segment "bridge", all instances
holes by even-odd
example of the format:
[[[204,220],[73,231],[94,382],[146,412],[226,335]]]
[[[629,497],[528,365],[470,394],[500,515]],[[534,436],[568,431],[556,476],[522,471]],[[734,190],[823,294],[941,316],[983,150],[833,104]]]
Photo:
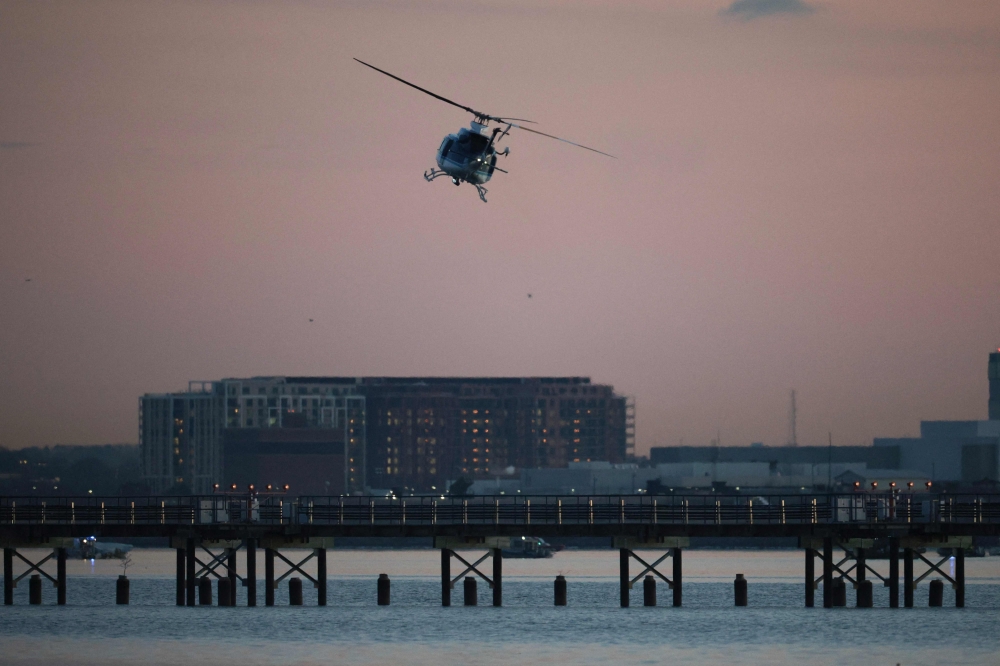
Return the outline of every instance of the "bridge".
[[[290,496],[266,490],[177,497],[0,497],[0,544],[4,549],[4,601],[12,605],[14,586],[30,573],[40,590],[42,575],[56,585],[59,604],[66,601],[65,555],[74,538],[169,537],[177,553],[177,604],[196,605],[195,588],[215,576],[233,604],[238,583],[247,587],[248,605],[256,605],[256,549],[265,550],[265,603],[273,606],[276,583],[296,572],[313,582],[320,606],[326,604],[326,551],[337,537],[431,537],[442,555],[442,604],[449,605],[453,585],[469,572],[483,579],[493,591],[494,605],[502,605],[502,551],[513,537],[607,537],[620,552],[621,605],[628,606],[628,590],[643,577],[645,586],[657,576],[673,591],[673,605],[682,605],[682,553],[693,537],[796,537],[805,554],[805,605],[814,605],[814,592],[822,583],[824,607],[836,605],[846,582],[858,589],[858,606],[871,605],[871,575],[889,588],[891,606],[898,607],[900,554],[904,564],[904,606],[913,606],[913,590],[927,575],[938,574],[953,585],[957,607],[964,605],[964,551],[976,536],[1000,536],[1000,494],[952,494],[891,490],[884,492],[753,495],[722,494],[414,497]],[[940,568],[948,559],[928,559],[923,551],[949,547],[955,554],[954,576]],[[882,576],[867,562],[876,546],[889,558],[889,576]],[[17,549],[52,548],[52,555],[34,563]],[[280,551],[305,548],[313,552],[300,562],[291,561]],[[665,554],[650,565],[636,550],[661,550]],[[237,576],[237,550],[246,553],[246,576]],[[449,571],[453,557],[466,566],[455,579]],[[457,551],[487,551],[472,563]],[[656,568],[669,557],[673,563],[671,577]],[[28,569],[15,577],[14,558],[26,563]],[[628,566],[635,559],[644,569],[632,578]],[[492,559],[492,577],[478,568],[487,559]],[[305,572],[304,563],[316,559],[316,575]],[[289,570],[276,578],[275,561],[283,562]],[[43,564],[55,559],[55,577],[45,571]],[[822,575],[815,577],[815,558],[821,559]],[[915,577],[914,564],[926,567],[924,574]]]

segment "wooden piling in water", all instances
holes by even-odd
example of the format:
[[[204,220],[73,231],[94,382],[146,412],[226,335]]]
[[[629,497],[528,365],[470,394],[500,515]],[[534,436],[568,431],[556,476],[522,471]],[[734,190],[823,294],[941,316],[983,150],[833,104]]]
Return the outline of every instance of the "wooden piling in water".
[[[475,578],[467,575],[464,580],[464,606],[476,606],[478,602],[477,587],[477,582]]]
[[[857,592],[857,600],[856,607],[861,608],[869,608],[873,607],[873,584],[871,580],[865,580],[860,582]]]
[[[212,606],[212,586],[211,579],[207,576],[202,576],[198,581],[198,585],[199,605],[203,605]]]
[[[656,583],[655,578],[651,575],[646,575],[643,580],[643,605],[656,607]]]
[[[835,578],[831,587],[832,597],[832,603],[833,607],[846,607],[846,583],[843,577]]]
[[[289,605],[294,606],[303,606],[303,587],[301,578],[297,577],[289,578],[288,588],[289,592]]]
[[[941,607],[943,604],[943,591],[944,587],[943,582],[939,579],[933,579],[929,585],[929,598],[928,603],[929,607]]]
[[[390,605],[391,599],[391,582],[387,574],[383,573],[379,575],[377,582],[377,605],[384,606]]]
[[[565,577],[558,574],[554,582],[554,606],[567,606],[567,583]]]
[[[744,607],[748,605],[748,583],[743,574],[738,572],[734,581],[734,588],[735,606],[740,607]]]
[[[40,605],[42,602],[42,582],[39,574],[33,574],[29,579],[29,605]]]
[[[119,575],[116,584],[116,605],[128,605],[130,600],[130,582],[126,575]]]
[[[232,594],[232,583],[229,577],[218,578],[217,586],[218,604],[221,607],[229,607],[233,605]]]

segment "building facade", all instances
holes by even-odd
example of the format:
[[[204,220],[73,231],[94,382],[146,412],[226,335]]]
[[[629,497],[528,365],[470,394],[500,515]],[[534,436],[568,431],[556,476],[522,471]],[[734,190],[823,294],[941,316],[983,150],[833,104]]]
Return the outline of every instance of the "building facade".
[[[989,420],[985,421],[922,421],[920,425],[921,436],[917,438],[874,438],[875,448],[894,449],[899,451],[902,466],[923,471],[935,482],[957,482],[968,484],[1000,480],[1000,421]]]
[[[146,480],[154,493],[189,488],[191,492],[211,492],[212,483],[290,483],[302,492],[359,493],[372,488],[414,492],[441,492],[452,480],[487,478],[511,468],[564,467],[573,462],[604,461],[623,463],[634,448],[634,405],[608,385],[593,385],[587,377],[494,378],[486,377],[259,377],[191,383],[186,393],[149,395],[140,398],[140,444]],[[331,477],[333,469],[343,468],[343,481]]]
[[[152,493],[161,493],[173,488],[184,488],[192,492],[211,492],[211,485],[218,481],[222,463],[221,433],[224,420],[221,399],[201,382],[191,382],[188,392],[172,394],[148,394],[139,399],[139,447],[144,479]]]
[[[616,394],[612,386],[591,384],[587,377],[492,378],[461,377],[454,378],[429,377],[425,378],[366,378],[363,390],[367,399],[369,434],[369,481],[372,488],[424,491],[441,490],[450,480],[489,478],[513,468],[566,467],[569,463],[598,460],[623,463],[629,452],[634,413],[627,398]]]
[[[987,374],[989,384],[988,420],[970,421],[920,421],[920,438],[874,438],[875,448],[898,449],[902,466],[920,470],[928,475],[935,482],[940,481],[966,485],[994,485],[1000,482],[1000,350],[989,354]]]
[[[145,480],[152,493],[177,492],[210,493],[214,483],[290,484],[302,491],[332,487],[331,491],[354,492],[365,488],[365,401],[354,383],[329,382],[322,378],[263,377],[190,382],[188,392],[169,394],[146,394],[139,401],[139,442]],[[323,468],[322,484],[314,472]]]

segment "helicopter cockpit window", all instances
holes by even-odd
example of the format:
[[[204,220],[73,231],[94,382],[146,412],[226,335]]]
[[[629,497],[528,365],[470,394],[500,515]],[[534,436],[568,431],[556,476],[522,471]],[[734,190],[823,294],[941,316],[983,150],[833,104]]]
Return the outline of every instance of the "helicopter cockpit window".
[[[452,145],[451,150],[452,152],[468,156],[477,154],[485,150],[489,142],[487,138],[481,135],[463,131]]]

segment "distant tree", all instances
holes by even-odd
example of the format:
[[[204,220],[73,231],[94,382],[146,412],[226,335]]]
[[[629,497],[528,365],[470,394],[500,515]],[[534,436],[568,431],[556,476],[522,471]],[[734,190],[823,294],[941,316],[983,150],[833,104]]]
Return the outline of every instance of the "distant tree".
[[[77,495],[84,495],[91,491],[96,495],[106,496],[113,493],[118,489],[115,480],[115,470],[110,467],[96,457],[85,457],[66,466],[62,472],[61,485],[67,493]]]
[[[123,575],[127,575],[127,571],[128,567],[132,565],[132,560],[130,552],[126,552],[122,555],[120,565],[123,570]]]

